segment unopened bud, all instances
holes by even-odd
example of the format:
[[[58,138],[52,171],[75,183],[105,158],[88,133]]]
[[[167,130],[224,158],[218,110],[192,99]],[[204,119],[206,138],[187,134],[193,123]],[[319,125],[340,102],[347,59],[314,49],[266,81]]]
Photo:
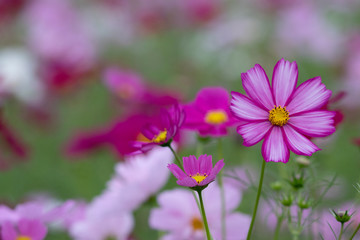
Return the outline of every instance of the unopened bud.
[[[351,218],[352,215],[349,215],[347,210],[345,211],[340,211],[340,210],[336,212],[337,211],[331,210],[334,217],[335,217],[338,222],[343,223],[348,222]]]
[[[289,194],[288,196],[285,196],[285,194],[281,200],[282,205],[288,207],[292,205],[294,199],[293,195]]]
[[[306,158],[302,156],[296,158],[296,162],[299,166],[301,168],[305,168],[309,166],[311,162]]]
[[[274,181],[276,182],[272,182],[270,185],[271,189],[273,189],[275,191],[281,191],[283,187],[281,182],[279,181]]]

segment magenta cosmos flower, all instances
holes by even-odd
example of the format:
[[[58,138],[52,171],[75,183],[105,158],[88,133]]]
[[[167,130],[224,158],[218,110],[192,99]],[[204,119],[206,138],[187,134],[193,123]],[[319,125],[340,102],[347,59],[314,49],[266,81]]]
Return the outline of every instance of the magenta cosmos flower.
[[[330,135],[335,131],[334,122],[334,112],[321,109],[328,101],[331,95],[331,91],[326,89],[325,85],[321,83],[321,78],[317,77],[307,80],[296,88],[298,76],[298,71],[296,62],[290,62],[282,59],[275,65],[271,87],[265,72],[261,66],[257,64],[245,73],[241,74],[244,89],[247,96],[237,92],[232,92],[231,110],[236,117],[245,122],[237,128],[238,133],[244,138],[244,146],[250,146],[254,145],[263,139],[262,152],[265,161],[282,162],[286,163],[289,159],[289,149],[296,154],[309,156],[320,149],[308,139],[311,137],[324,137]]]
[[[158,145],[163,146],[168,146],[176,135],[178,134],[179,130],[183,123],[185,118],[185,114],[182,108],[177,104],[168,110],[161,111],[160,116],[161,121],[154,123],[148,123],[144,125],[141,131],[142,135],[144,136],[143,140],[134,141],[133,145],[137,150],[134,154],[143,152],[143,153],[148,151],[154,147]]]
[[[236,121],[232,115],[230,111],[230,103],[229,94],[227,90],[221,87],[207,87],[200,90],[197,95],[195,101],[184,106],[184,110],[187,116],[183,127],[189,129],[198,131],[200,135],[205,136],[209,135],[215,137],[223,136],[227,134],[227,127],[234,125]]]
[[[217,162],[213,168],[212,163],[212,157],[210,154],[209,156],[205,154],[206,155],[200,155],[198,159],[192,155],[188,157],[183,157],[183,165],[185,173],[175,164],[169,164],[168,167],[169,169],[174,175],[177,179],[177,184],[183,186],[192,188],[200,186],[201,187],[206,187],[210,183],[215,180],[216,176],[223,167],[224,165],[223,159]]]

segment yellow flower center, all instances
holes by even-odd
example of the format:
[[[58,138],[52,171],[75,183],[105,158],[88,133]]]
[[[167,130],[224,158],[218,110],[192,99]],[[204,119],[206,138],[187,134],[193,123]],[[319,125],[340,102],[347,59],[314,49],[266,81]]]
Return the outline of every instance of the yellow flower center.
[[[227,113],[222,110],[213,110],[206,113],[205,120],[207,123],[215,125],[225,123],[228,119]]]
[[[123,84],[117,89],[117,93],[120,98],[124,99],[128,99],[132,97],[135,93],[135,90],[133,86],[129,84]]]
[[[271,125],[281,126],[285,125],[288,122],[289,118],[289,113],[286,109],[286,105],[285,107],[278,106],[277,108],[275,105],[273,109],[269,111],[269,121],[273,124]]]
[[[146,137],[141,133],[139,133],[136,139],[136,141],[141,142],[151,142],[151,140]]]
[[[203,223],[201,219],[197,217],[193,217],[193,218],[191,222],[191,226],[192,224],[193,231],[202,230],[203,230]]]
[[[190,177],[192,177],[198,184],[204,180],[207,176],[207,174],[204,174],[202,175],[198,173],[197,174],[192,176],[191,174]]]
[[[159,143],[165,141],[167,136],[167,131],[165,128],[165,130],[160,132],[159,134],[152,139],[152,142],[157,143]]]
[[[26,236],[19,236],[15,239],[18,240],[32,240],[30,237]]]

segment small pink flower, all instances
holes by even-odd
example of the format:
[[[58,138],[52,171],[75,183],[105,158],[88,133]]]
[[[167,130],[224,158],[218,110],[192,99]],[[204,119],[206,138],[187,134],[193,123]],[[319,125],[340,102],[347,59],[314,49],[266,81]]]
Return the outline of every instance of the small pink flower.
[[[47,229],[46,227],[41,221],[37,220],[22,219],[18,222],[17,226],[17,230],[11,222],[5,222],[1,227],[1,235],[3,240],[43,240],[45,237],[47,233]]]
[[[306,81],[296,88],[298,76],[298,71],[296,62],[289,62],[282,59],[275,65],[272,81],[272,88],[263,68],[258,64],[245,73],[241,74],[244,89],[247,96],[237,92],[232,92],[231,110],[236,117],[245,122],[237,128],[238,133],[244,138],[244,146],[250,146],[255,145],[263,139],[262,152],[265,161],[282,162],[286,163],[289,159],[290,150],[296,154],[309,156],[320,149],[308,139],[311,137],[325,137],[335,132],[334,121],[335,113],[321,108],[328,103],[331,93],[321,81],[321,77],[316,77]]]
[[[216,176],[223,167],[224,165],[223,159],[217,162],[213,168],[212,163],[212,156],[205,155],[201,155],[198,159],[192,155],[188,157],[183,157],[184,169],[185,173],[175,164],[169,164],[168,167],[169,169],[178,180],[176,184],[187,187],[195,187],[199,186],[202,187],[206,187],[210,183],[215,180]]]
[[[235,124],[235,120],[233,116],[230,111],[230,103],[229,94],[227,90],[221,87],[207,87],[200,90],[197,95],[195,101],[184,106],[184,110],[187,116],[183,127],[185,128],[199,131],[200,135],[204,136],[209,135],[215,137],[223,136],[227,134],[227,128]]]

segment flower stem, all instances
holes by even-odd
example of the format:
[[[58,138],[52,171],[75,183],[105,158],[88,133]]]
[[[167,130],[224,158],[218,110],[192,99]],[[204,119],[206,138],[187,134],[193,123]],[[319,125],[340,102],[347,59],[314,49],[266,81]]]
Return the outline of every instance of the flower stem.
[[[278,240],[280,231],[284,216],[283,211],[281,215],[277,217],[277,222],[275,231],[274,236],[274,240]]]
[[[220,171],[219,176],[219,183],[221,198],[221,230],[222,240],[226,240],[226,211],[225,194],[223,178],[223,171]],[[221,138],[218,138],[218,158],[219,160],[223,159],[222,140]]]
[[[203,191],[200,190],[198,191],[196,192],[198,192],[200,204],[202,217],[206,233],[207,239],[207,240],[211,240],[211,237],[209,229],[207,220],[205,211],[203,201],[201,192]]]
[[[171,146],[170,143],[168,146],[169,148],[172,152],[176,160],[179,165],[179,167],[183,170],[184,170],[183,167],[183,165],[180,159],[180,158]]]
[[[341,227],[338,239],[339,240],[343,239],[342,238],[343,231],[344,223],[341,223]]]
[[[349,240],[351,240],[355,237],[356,233],[360,230],[360,224],[359,224],[352,235]]]
[[[260,178],[259,183],[256,200],[254,209],[250,226],[249,231],[247,236],[247,240],[250,240],[251,238],[252,231],[253,229],[256,216],[258,206],[261,193],[262,186],[263,182],[264,175],[266,162],[264,160],[262,164],[262,165]]]

